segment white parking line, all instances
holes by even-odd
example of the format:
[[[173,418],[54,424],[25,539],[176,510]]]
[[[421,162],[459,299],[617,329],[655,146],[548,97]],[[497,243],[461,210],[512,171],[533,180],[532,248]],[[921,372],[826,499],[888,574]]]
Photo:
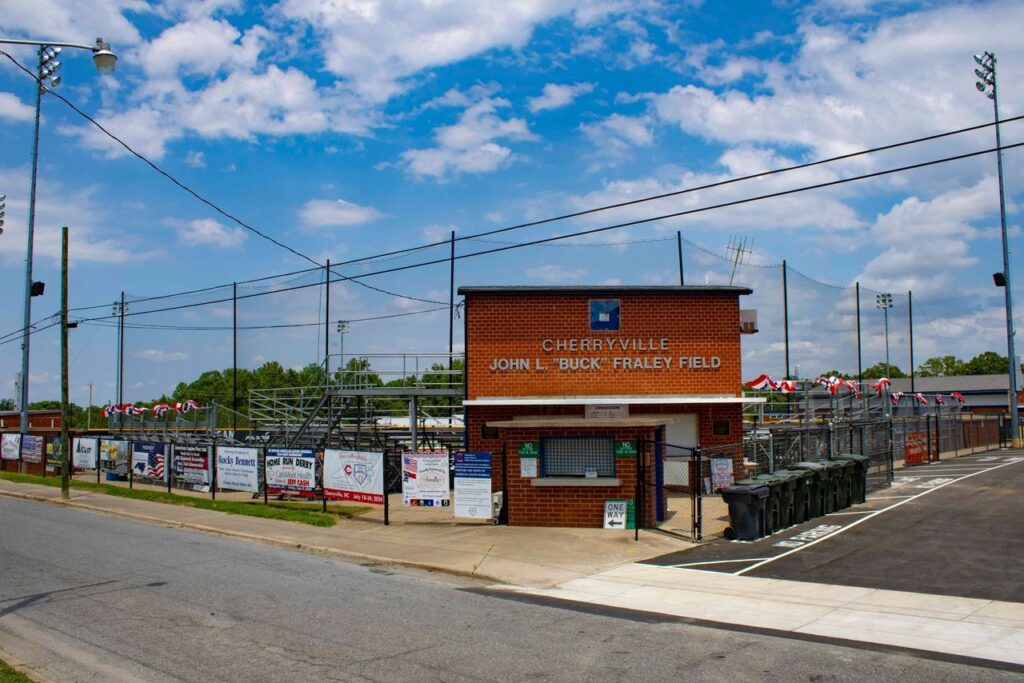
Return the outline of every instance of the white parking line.
[[[723,560],[713,561],[709,561],[672,565],[671,566],[675,568],[687,568],[708,565],[712,565],[734,563],[745,563],[762,561],[770,558],[746,558],[742,559]]]
[[[829,513],[824,516],[854,515],[865,514],[870,514],[874,510],[867,510],[863,511],[857,511],[839,512]]]
[[[733,572],[733,575],[742,575],[782,558],[803,550],[840,534],[878,515],[893,509],[952,484],[977,475],[1015,464],[1020,461],[1014,461],[997,465],[984,470],[956,478],[916,494],[882,509],[875,511],[866,516],[856,520],[826,535],[759,562],[749,567]],[[873,498],[877,500],[882,498]]]
[[[896,499],[911,498],[915,497],[920,494],[907,494],[909,495],[897,496],[874,496],[869,498],[868,500],[885,500]]]

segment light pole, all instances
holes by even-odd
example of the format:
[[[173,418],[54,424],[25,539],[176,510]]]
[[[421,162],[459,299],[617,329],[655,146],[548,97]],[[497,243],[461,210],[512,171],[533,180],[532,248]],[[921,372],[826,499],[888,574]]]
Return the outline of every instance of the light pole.
[[[344,372],[346,368],[344,358],[344,335],[350,330],[350,322],[345,320],[339,320],[337,324],[337,330],[339,334],[339,369],[342,373],[341,378],[342,384],[344,384]]]
[[[1020,446],[1018,427],[1017,373],[1015,349],[1015,337],[1012,302],[1012,284],[1010,260],[1010,251],[1006,223],[1005,196],[1004,188],[996,70],[996,55],[987,51],[980,55],[975,55],[974,59],[978,66],[974,71],[979,80],[975,83],[977,90],[992,100],[995,125],[997,169],[1000,209],[1003,267],[1003,271],[993,275],[995,284],[1004,288],[1006,316],[1008,359],[1008,372],[1010,396],[1010,432],[1014,448]],[[985,91],[990,88],[990,93]]]
[[[6,195],[0,195],[0,235],[3,235],[3,230],[5,214],[6,204]]]
[[[44,283],[34,283],[32,277],[33,250],[41,104],[43,94],[60,83],[60,76],[56,74],[62,66],[57,58],[64,48],[92,51],[95,67],[102,72],[113,72],[116,67],[117,56],[110,50],[110,45],[98,37],[95,45],[32,40],[6,39],[0,38],[0,44],[29,45],[36,46],[38,57],[36,76],[33,143],[27,236],[25,280],[24,321],[22,344],[22,358],[19,431],[24,435],[28,430],[29,361],[31,324],[31,297],[43,294]]]
[[[876,307],[882,310],[884,315],[885,343],[885,355],[886,375],[887,379],[891,373],[889,350],[888,310],[893,307],[893,301],[891,293],[881,293],[876,296]]]

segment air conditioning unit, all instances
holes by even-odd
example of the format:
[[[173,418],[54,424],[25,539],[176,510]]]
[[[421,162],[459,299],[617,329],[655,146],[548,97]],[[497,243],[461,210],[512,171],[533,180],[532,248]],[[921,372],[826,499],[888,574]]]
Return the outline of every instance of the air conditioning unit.
[[[740,309],[740,334],[754,334],[758,332],[757,321],[757,311],[754,309],[748,309],[746,310]]]

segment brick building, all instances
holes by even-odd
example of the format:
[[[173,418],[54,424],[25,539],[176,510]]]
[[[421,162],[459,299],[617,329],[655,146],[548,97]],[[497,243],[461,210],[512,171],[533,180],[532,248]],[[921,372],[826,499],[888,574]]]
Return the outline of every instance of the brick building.
[[[459,292],[465,299],[467,449],[495,453],[492,489],[505,491],[510,525],[601,527],[605,500],[636,498],[638,465],[644,468],[644,482],[663,482],[664,454],[671,448],[732,444],[742,441],[742,406],[763,399],[744,399],[742,392],[739,297],[752,293],[747,288],[700,286],[640,287],[462,287]],[[666,507],[659,488],[654,495],[643,495],[643,523],[648,526],[662,519]]]

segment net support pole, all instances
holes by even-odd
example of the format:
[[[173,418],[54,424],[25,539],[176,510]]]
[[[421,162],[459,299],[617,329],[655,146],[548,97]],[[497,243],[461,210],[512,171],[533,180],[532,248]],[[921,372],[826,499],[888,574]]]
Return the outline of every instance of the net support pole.
[[[910,387],[911,393],[916,393],[915,384],[914,349],[913,307],[912,302],[912,291],[908,291],[908,311],[909,333],[909,350],[910,372]]]
[[[236,442],[238,438],[237,433],[238,425],[237,423],[238,411],[238,316],[237,283],[233,283],[233,290],[232,347],[233,358],[232,373],[232,435]]]
[[[782,266],[783,306],[784,328],[785,377],[786,379],[790,379],[790,358],[789,335],[788,302],[787,262],[783,259]]]
[[[677,249],[679,280],[680,287],[685,284],[682,244],[681,231],[677,231],[676,234]]]
[[[861,317],[860,296],[860,286],[858,281],[855,285],[856,307],[856,322],[857,352],[858,382],[863,382],[862,353]]]

